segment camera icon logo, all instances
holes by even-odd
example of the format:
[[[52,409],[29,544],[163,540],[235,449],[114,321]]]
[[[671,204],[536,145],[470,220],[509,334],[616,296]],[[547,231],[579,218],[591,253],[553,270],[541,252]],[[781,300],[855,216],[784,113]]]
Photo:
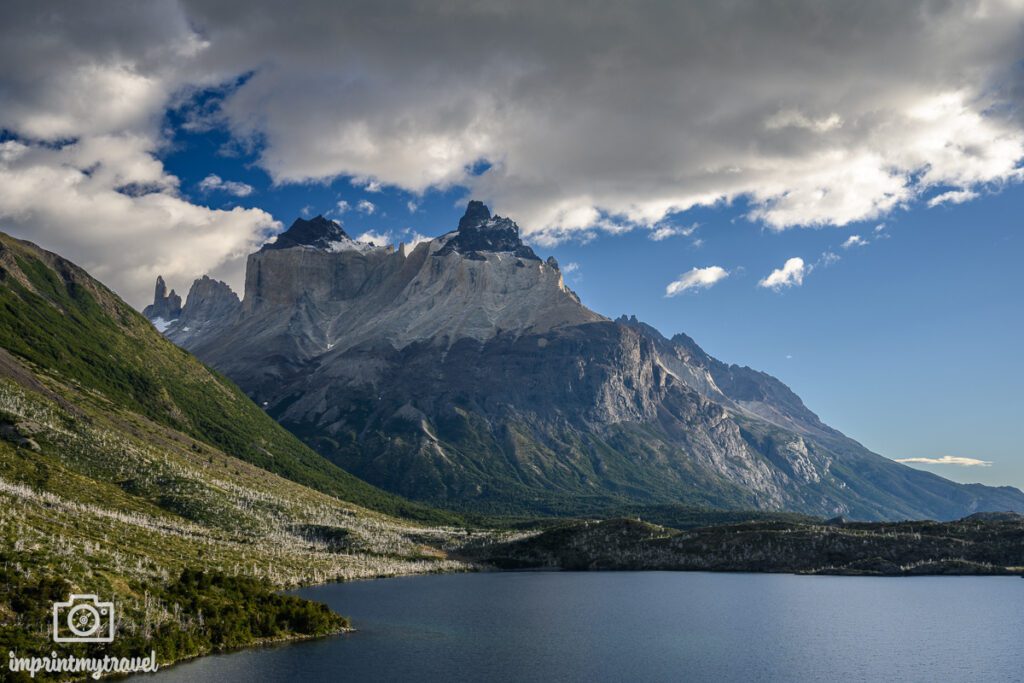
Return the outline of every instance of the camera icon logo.
[[[53,641],[59,643],[111,643],[114,639],[114,606],[112,602],[101,602],[95,594],[71,594],[67,602],[56,602],[53,606]]]

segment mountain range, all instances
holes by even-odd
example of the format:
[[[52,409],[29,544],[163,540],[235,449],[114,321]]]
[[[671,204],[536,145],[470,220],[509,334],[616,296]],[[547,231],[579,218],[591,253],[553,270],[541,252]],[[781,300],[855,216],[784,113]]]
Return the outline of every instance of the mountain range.
[[[1024,493],[1015,488],[959,484],[884,458],[822,422],[783,382],[764,373],[715,360],[683,333],[670,338],[631,316],[611,320],[587,308],[566,284],[554,258],[543,260],[520,238],[518,225],[472,200],[456,229],[433,239],[396,248],[353,241],[339,224],[321,217],[296,220],[289,229],[248,257],[242,299],[225,284],[204,276],[193,284],[183,307],[159,280],[148,316],[168,338],[232,379],[269,414],[331,462],[380,488],[443,508],[510,514],[590,514],[632,506],[683,505],[711,508],[777,510],[861,519],[956,518],[979,511],[1024,510]]]

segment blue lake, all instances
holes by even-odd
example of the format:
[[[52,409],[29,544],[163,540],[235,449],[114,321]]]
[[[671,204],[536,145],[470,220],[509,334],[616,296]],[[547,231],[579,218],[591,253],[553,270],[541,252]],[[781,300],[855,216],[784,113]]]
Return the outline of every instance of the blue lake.
[[[230,683],[236,681],[680,681],[1024,681],[1024,580],[1008,577],[947,577],[877,578],[659,572],[525,572],[425,576],[321,586],[298,590],[296,594],[325,603],[352,619],[359,632],[337,637],[209,657],[169,668],[145,680]]]

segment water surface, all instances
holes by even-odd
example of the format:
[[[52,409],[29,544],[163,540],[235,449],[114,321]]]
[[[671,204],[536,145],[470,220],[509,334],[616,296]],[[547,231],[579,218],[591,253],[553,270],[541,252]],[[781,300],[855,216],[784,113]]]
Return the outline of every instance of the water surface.
[[[359,632],[320,640],[202,658],[145,678],[163,683],[209,681],[415,681],[422,683],[457,681],[820,681],[885,680],[938,681],[1024,681],[1024,580],[1008,577],[947,577],[877,578],[665,572],[527,572],[426,576],[319,586],[296,591],[298,595],[323,602],[352,619]]]

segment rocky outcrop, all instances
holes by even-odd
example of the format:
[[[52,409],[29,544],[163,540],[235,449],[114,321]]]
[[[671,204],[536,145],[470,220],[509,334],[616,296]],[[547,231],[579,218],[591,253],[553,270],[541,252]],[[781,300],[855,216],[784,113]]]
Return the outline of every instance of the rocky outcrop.
[[[517,224],[510,219],[498,216],[491,216],[489,209],[481,201],[470,201],[464,215],[460,220],[457,231],[446,238],[442,248],[436,252],[436,256],[443,256],[456,251],[473,260],[483,260],[482,252],[508,252],[520,258],[532,260],[540,260],[529,246],[525,245],[521,241]]]
[[[165,329],[167,324],[180,317],[182,309],[182,302],[180,296],[172,289],[169,294],[162,276],[158,276],[156,281],[153,304],[143,309],[143,314],[152,321],[162,321],[156,325]]]
[[[705,507],[787,510],[864,519],[927,517],[950,519],[981,510],[1024,509],[1024,495],[1019,490],[960,485],[878,456],[820,421],[785,384],[766,374],[715,360],[684,334],[669,339],[633,317],[611,321],[587,309],[565,285],[556,261],[541,261],[521,240],[515,223],[472,201],[456,230],[409,249],[346,244],[340,226],[325,220],[298,221],[273,243],[249,257],[242,303],[207,284],[193,290],[202,325],[192,324],[193,292],[168,336],[235,380],[254,400],[323,455],[373,484],[433,504],[499,513],[586,514],[628,504],[687,504]]]
[[[299,218],[283,233],[277,236],[276,240],[269,242],[262,247],[262,251],[288,249],[299,246],[303,246],[327,250],[336,249],[340,246],[347,246],[354,242],[341,227],[338,223],[326,219],[321,214],[310,220]]]
[[[198,340],[211,333],[215,333],[234,322],[241,311],[241,303],[238,297],[227,284],[204,275],[192,284],[185,303],[177,320],[164,331],[166,336],[176,343],[183,345],[193,340]]]

